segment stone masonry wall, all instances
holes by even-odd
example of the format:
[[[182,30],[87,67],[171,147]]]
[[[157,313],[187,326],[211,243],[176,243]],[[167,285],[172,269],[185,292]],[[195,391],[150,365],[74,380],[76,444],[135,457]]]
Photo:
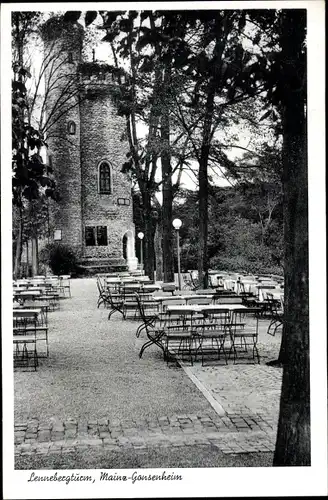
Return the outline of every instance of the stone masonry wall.
[[[48,146],[48,157],[50,156],[60,198],[58,203],[52,204],[53,208],[51,219],[53,228],[62,230],[62,243],[71,246],[81,256],[82,235],[81,184],[80,147],[80,113],[78,99],[78,95],[74,95],[66,103],[71,109],[54,121],[48,132],[47,142]],[[45,51],[46,55],[51,49],[54,66],[49,64],[49,68],[57,67],[50,81],[54,88],[47,98],[47,117],[51,117],[54,108],[62,92],[62,88],[69,82],[73,82],[73,90],[78,91],[77,67],[81,60],[82,41],[83,35],[81,28],[70,26],[59,33],[56,25],[53,31],[50,24],[45,41]],[[74,121],[76,128],[75,135],[68,134],[67,127],[69,121]],[[67,52],[71,52],[73,62],[69,62]],[[49,78],[49,70],[46,74],[46,79]],[[58,117],[63,108],[59,108]]]
[[[82,177],[82,226],[107,226],[108,246],[86,247],[83,238],[83,254],[87,257],[122,257],[123,249],[122,239],[127,230],[134,230],[132,211],[131,182],[127,176],[121,172],[122,165],[126,159],[126,154],[128,150],[128,144],[119,140],[125,130],[125,120],[117,115],[116,109],[111,98],[110,85],[86,84],[86,91],[89,97],[81,101],[80,111],[81,125],[81,155]],[[98,165],[103,160],[107,160],[111,166],[111,182],[112,190],[111,194],[98,194]],[[118,198],[130,199],[130,206],[118,205]]]

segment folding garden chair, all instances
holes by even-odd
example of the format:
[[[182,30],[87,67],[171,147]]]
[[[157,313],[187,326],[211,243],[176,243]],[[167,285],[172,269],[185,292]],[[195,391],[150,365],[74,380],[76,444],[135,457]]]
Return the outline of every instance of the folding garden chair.
[[[228,364],[227,355],[225,348],[225,340],[231,336],[228,328],[229,324],[230,313],[230,309],[221,309],[220,311],[208,309],[205,310],[203,322],[198,326],[194,326],[194,335],[197,334],[198,340],[198,346],[195,353],[195,359],[199,350],[202,360],[202,366],[204,366],[204,361],[206,356],[210,357],[214,354],[217,355],[217,360],[220,360],[221,353],[224,355],[225,363]]]
[[[150,299],[146,299],[140,294],[136,293],[135,296],[138,307],[139,317],[143,321],[138,327],[136,333],[136,337],[138,338],[142,330],[146,329],[147,326],[152,327],[158,322],[160,321],[159,308],[159,303],[155,301]]]
[[[30,323],[29,318],[23,317],[25,318],[14,318],[13,327],[13,345],[14,367],[24,367],[28,368],[32,367],[36,371],[38,364],[36,329],[28,330]]]
[[[267,331],[267,333],[273,336],[275,336],[276,331],[279,327],[283,325],[283,317],[284,313],[283,306],[283,301],[281,300],[275,299],[271,293],[267,293],[267,300],[268,300],[271,313],[271,318]]]
[[[231,313],[231,319],[228,326],[230,337],[231,345],[229,353],[229,359],[232,353],[233,355],[233,360],[235,365],[237,358],[246,358],[249,353],[248,348],[251,348],[252,360],[253,358],[254,363],[256,358],[258,363],[260,363],[260,359],[257,347],[258,337],[258,329],[259,313],[261,312],[260,308],[243,308],[239,309],[234,309]]]
[[[138,336],[140,335],[140,331],[144,329],[146,332],[148,340],[143,345],[139,353],[139,358],[141,358],[145,349],[153,345],[157,345],[163,352],[165,359],[165,351],[162,339],[164,332],[163,328],[162,328],[160,316],[156,314],[152,315],[147,315],[144,307],[144,303],[140,299],[139,295],[136,293],[136,299],[138,306],[140,317],[142,324]]]
[[[109,292],[107,291],[105,291],[104,287],[99,277],[97,277],[97,286],[99,295],[98,298],[97,303],[97,307],[98,309],[102,303],[104,306],[105,307],[109,307],[110,305],[110,301]]]
[[[182,360],[186,355],[192,365],[193,363],[193,341],[194,325],[195,321],[194,317],[194,313],[190,311],[182,314],[180,313],[176,313],[172,312],[166,314],[163,327],[164,329],[163,341],[164,345],[164,356],[168,364],[171,354],[175,359],[180,356]]]
[[[122,313],[122,317],[124,317],[124,299],[123,295],[119,292],[112,292],[109,288],[107,293],[108,295],[109,306],[111,309],[108,315],[108,320],[110,319],[112,315],[116,312]]]

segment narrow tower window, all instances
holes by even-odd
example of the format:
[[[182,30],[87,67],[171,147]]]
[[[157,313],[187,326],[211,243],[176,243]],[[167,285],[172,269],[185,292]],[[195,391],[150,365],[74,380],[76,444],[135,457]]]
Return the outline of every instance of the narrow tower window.
[[[76,126],[75,122],[71,121],[69,121],[68,124],[67,129],[68,127],[68,133],[71,135],[75,135],[76,133]]]
[[[111,168],[108,162],[104,161],[100,163],[98,171],[98,185],[99,193],[102,194],[111,194]]]
[[[72,52],[68,52],[68,63],[72,63],[74,62],[73,58],[73,54]]]

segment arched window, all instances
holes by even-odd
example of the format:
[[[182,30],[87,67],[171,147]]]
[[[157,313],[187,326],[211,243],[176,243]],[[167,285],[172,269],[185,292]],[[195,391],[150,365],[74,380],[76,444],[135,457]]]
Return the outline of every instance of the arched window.
[[[76,125],[74,121],[69,121],[67,126],[68,132],[71,135],[75,135],[76,133]]]
[[[98,189],[100,194],[111,194],[111,168],[108,162],[107,161],[103,161],[99,164],[98,171]]]

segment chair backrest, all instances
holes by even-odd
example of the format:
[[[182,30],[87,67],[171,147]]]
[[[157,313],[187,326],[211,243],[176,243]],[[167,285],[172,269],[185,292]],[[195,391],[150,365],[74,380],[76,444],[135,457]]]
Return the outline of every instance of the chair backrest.
[[[164,312],[166,308],[169,305],[185,305],[185,300],[181,299],[173,299],[171,300],[164,300],[162,303],[162,307]]]
[[[169,292],[177,290],[176,289],[176,284],[174,283],[162,283],[161,286],[162,290],[165,291],[169,291]]]
[[[30,327],[31,322],[30,318],[24,317],[14,317],[13,320],[13,327],[17,330],[24,332],[29,325]]]
[[[218,297],[217,299],[217,303],[220,304],[242,304],[243,300],[242,297],[237,297],[237,296],[235,297]]]
[[[220,310],[213,308],[214,309],[207,308],[205,313],[204,326],[209,325],[213,326],[213,323],[220,324],[220,325],[229,323],[230,315],[230,310],[228,309],[220,309]]]
[[[144,326],[147,332],[148,332],[149,320],[149,315],[146,315],[145,308],[142,300],[139,294],[138,293],[134,293],[137,304],[140,317],[140,318],[144,324]],[[157,317],[157,313],[156,315],[155,311],[153,317],[155,318]]]
[[[241,321],[241,317],[243,325],[242,329],[245,334],[246,332],[254,334],[258,337],[259,318],[259,314],[261,310],[260,308],[254,308],[248,307],[250,308],[245,308],[235,309],[231,312],[230,319],[231,317],[230,324],[232,328],[231,333],[234,333],[235,329],[234,328],[240,329]]]
[[[154,297],[171,297],[172,295],[172,293],[170,292],[165,292],[161,290],[156,290],[153,294]]]
[[[97,278],[97,286],[99,294],[102,295],[104,291],[104,288],[100,278],[98,276]]]
[[[174,295],[175,296],[179,296],[190,295],[194,295],[195,293],[194,291],[190,290],[175,290]]]
[[[212,299],[211,297],[205,298],[200,298],[197,297],[193,298],[188,298],[187,300],[187,304],[195,304],[204,305],[208,305],[212,303]]]

